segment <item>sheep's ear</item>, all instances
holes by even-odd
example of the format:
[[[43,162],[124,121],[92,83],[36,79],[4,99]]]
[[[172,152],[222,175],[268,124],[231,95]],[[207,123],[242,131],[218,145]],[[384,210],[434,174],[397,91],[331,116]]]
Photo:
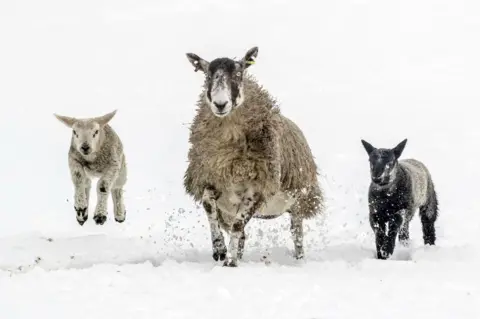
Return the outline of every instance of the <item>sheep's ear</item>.
[[[258,47],[254,47],[247,51],[247,52],[244,57],[241,61],[241,63],[244,68],[245,69],[249,67],[255,63],[255,59],[257,58],[258,54]]]
[[[72,128],[72,127],[77,120],[75,118],[54,114],[55,117],[61,122],[67,126],[67,127]]]
[[[94,121],[98,123],[100,126],[104,126],[105,125],[113,118],[117,111],[118,110],[115,110],[111,112],[100,117],[95,118]]]
[[[209,66],[209,62],[201,58],[197,55],[193,53],[187,53],[186,55],[191,64],[195,67],[194,71],[196,72],[199,70],[203,71],[205,74],[207,71]]]
[[[364,140],[361,140],[362,143],[368,155],[370,155],[375,149],[376,148],[369,143]]]
[[[398,159],[401,155],[406,145],[407,141],[407,139],[406,139],[401,142],[393,149],[395,157]]]

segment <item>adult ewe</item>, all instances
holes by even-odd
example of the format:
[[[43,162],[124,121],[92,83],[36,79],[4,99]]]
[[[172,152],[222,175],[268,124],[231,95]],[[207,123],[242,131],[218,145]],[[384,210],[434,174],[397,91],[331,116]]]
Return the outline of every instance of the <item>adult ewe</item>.
[[[192,126],[189,140],[191,144],[188,156],[189,164],[184,177],[184,185],[188,194],[197,201],[201,201],[206,212],[210,226],[214,261],[225,260],[224,265],[234,267],[238,265],[238,259],[242,258],[245,239],[244,229],[250,218],[275,218],[287,212],[291,214],[291,229],[293,237],[296,259],[303,258],[303,219],[312,217],[323,212],[323,194],[317,180],[317,168],[310,149],[302,132],[292,121],[281,115],[274,99],[250,76],[244,71],[253,64],[259,49],[255,47],[247,52],[243,59],[238,61],[228,58],[218,58],[209,62],[192,53],[186,55],[196,70],[202,70],[206,76],[203,90],[197,103],[198,109]],[[227,231],[231,236],[227,257],[227,250],[221,229]]]
[[[97,204],[93,218],[96,224],[103,225],[107,218],[107,207],[108,195],[112,193],[115,220],[120,223],[124,222],[126,213],[123,198],[123,187],[126,183],[127,173],[125,158],[122,142],[113,129],[108,124],[117,111],[96,118],[78,119],[55,114],[56,118],[72,130],[71,144],[68,155],[68,162],[75,191],[74,198],[74,206],[78,223],[82,226],[88,218],[88,204],[92,178],[99,178],[97,185]]]

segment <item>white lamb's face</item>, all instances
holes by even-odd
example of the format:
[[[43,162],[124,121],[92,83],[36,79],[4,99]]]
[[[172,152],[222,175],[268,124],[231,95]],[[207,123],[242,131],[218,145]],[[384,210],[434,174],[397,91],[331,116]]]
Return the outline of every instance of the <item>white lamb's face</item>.
[[[73,124],[72,128],[73,140],[73,144],[76,150],[82,154],[86,156],[90,154],[94,153],[99,150],[100,144],[100,131],[101,127],[97,122],[91,121],[78,121]]]

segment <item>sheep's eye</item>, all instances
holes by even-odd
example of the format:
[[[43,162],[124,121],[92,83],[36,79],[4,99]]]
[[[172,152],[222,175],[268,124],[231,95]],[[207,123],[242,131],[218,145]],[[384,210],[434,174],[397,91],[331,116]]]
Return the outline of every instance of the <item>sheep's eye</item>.
[[[76,131],[74,130],[73,129],[73,134],[76,136],[78,136]]]
[[[93,135],[94,138],[99,132],[100,131],[96,130]]]

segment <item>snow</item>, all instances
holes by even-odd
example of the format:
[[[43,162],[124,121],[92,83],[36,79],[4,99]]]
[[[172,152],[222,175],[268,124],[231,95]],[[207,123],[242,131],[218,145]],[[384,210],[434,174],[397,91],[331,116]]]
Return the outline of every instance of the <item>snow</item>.
[[[472,0],[456,1],[304,1],[136,0],[37,1],[23,0],[0,3],[0,110],[2,155],[0,194],[0,309],[5,319],[30,318],[40,315],[50,318],[318,318],[480,318],[480,219],[477,180],[480,176],[478,139],[480,135],[476,110],[480,104],[480,47],[477,40],[480,30],[480,2]],[[280,101],[282,112],[303,128],[321,171],[320,180],[326,192],[328,208],[326,216],[306,222],[306,261],[293,261],[288,217],[249,223],[245,259],[237,269],[225,268],[211,260],[210,234],[204,212],[185,194],[182,184],[188,148],[188,131],[203,78],[194,72],[184,53],[193,52],[208,60],[220,56],[239,57],[256,44],[260,48],[256,64],[249,69]],[[419,217],[412,221],[410,248],[398,246],[390,261],[376,260],[366,201],[369,178],[367,157],[360,142],[362,138],[379,147],[392,147],[405,138],[409,139],[402,158],[415,157],[428,165],[437,188],[440,204],[437,247],[423,247]],[[112,124],[124,142],[130,174],[126,189],[127,222],[115,224],[111,210],[107,223],[100,228],[91,219],[81,228],[75,220],[67,162],[70,131],[53,117],[53,113],[81,117],[100,115],[118,109]],[[92,195],[90,213],[97,197]]]

